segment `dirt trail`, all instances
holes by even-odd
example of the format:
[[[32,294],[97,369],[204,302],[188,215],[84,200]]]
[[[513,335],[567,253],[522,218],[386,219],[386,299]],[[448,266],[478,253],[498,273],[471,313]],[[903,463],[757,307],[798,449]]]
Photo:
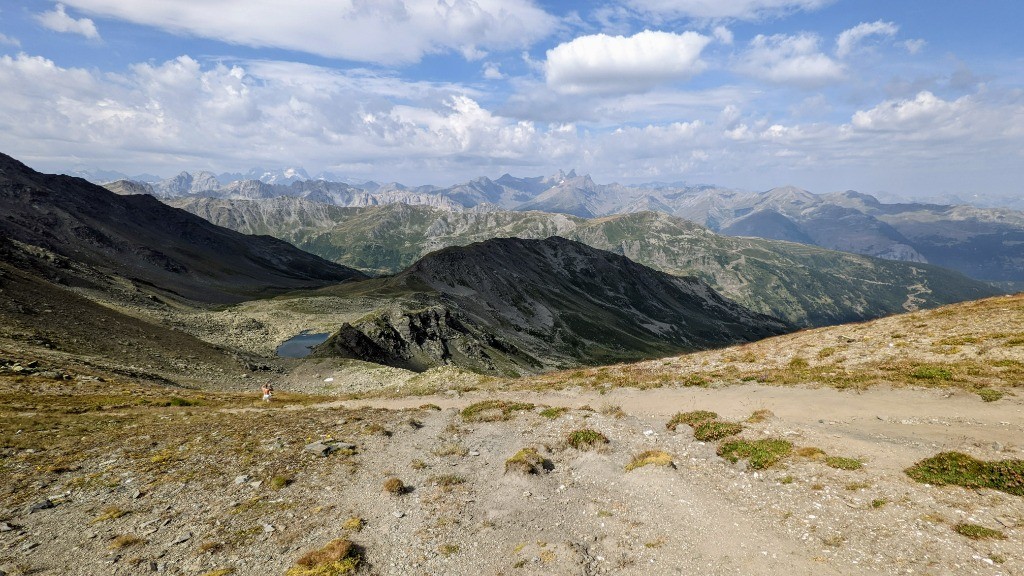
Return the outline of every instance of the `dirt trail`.
[[[396,409],[417,407],[425,403],[433,403],[444,408],[461,408],[485,398],[512,398],[537,404],[575,408],[586,405],[596,408],[607,404],[620,406],[629,415],[666,421],[677,412],[701,409],[715,411],[728,420],[742,420],[758,409],[769,409],[779,418],[775,433],[827,450],[848,452],[871,460],[874,466],[900,470],[912,462],[940,450],[958,450],[970,447],[1012,446],[1024,441],[1024,399],[1009,397],[994,403],[983,403],[977,395],[948,389],[905,389],[875,388],[864,391],[845,391],[828,388],[780,387],[751,384],[713,389],[700,388],[614,389],[602,394],[577,390],[567,390],[544,393],[470,393],[460,397],[442,396],[346,401],[337,404],[347,406],[367,406]]]

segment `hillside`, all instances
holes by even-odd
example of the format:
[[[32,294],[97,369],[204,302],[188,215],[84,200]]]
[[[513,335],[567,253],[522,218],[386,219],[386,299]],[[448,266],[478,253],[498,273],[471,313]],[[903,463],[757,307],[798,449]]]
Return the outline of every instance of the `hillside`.
[[[217,226],[184,211],[170,208],[149,195],[121,196],[77,178],[40,174],[10,157],[0,155],[0,212],[5,216],[0,222],[0,234],[21,244],[37,247],[149,287],[166,296],[177,296],[201,302],[234,302],[300,288],[316,287],[361,277],[361,272],[318,258],[272,237],[251,237]]]
[[[682,573],[886,576],[909,573],[1015,574],[1024,564],[1024,491],[1011,481],[980,484],[970,470],[952,484],[929,476],[917,481],[908,473],[950,451],[979,470],[998,466],[1009,473],[1024,467],[1020,349],[1024,340],[1024,296],[991,299],[858,324],[795,333],[736,347],[647,362],[541,375],[518,380],[461,376],[451,372],[413,373],[395,369],[379,376],[375,391],[357,388],[356,372],[377,370],[348,361],[310,359],[274,379],[279,396],[265,404],[256,395],[154,386],[134,375],[103,371],[30,343],[0,339],[0,463],[5,480],[0,496],[0,569],[9,574],[173,572],[246,576],[282,574],[334,540],[355,544],[347,549],[361,573],[474,575],[481,573],[666,575]],[[868,378],[834,379],[838,367],[854,376],[866,368]]]
[[[357,322],[347,323],[313,352],[316,357],[339,356],[416,370],[448,364],[499,374],[542,371],[554,367],[615,362],[754,340],[785,331],[787,326],[774,318],[757,314],[726,300],[698,279],[674,277],[648,268],[617,255],[557,237],[544,240],[499,239],[433,252],[393,278],[344,287],[330,293],[357,293],[364,298],[379,298],[387,303]]]
[[[194,199],[172,203],[217,224],[247,233],[273,235],[320,256],[352,267],[383,274],[395,273],[433,250],[500,237],[539,239],[555,235],[623,255],[635,261],[670,274],[697,276],[727,297],[761,313],[773,315],[800,326],[816,326],[863,320],[914,309],[930,307],[997,294],[995,289],[952,272],[927,265],[887,261],[785,242],[723,236],[687,221],[655,212],[643,212],[589,220],[561,214],[504,211],[454,212],[418,206],[391,205],[362,209],[349,209],[288,198],[258,201]]]

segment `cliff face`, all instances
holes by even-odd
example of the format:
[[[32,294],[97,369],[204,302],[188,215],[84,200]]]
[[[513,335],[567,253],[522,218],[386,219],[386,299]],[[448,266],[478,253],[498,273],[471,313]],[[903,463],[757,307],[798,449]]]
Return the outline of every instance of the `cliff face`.
[[[515,346],[466,323],[459,313],[444,306],[439,305],[416,311],[393,309],[355,324],[346,323],[317,349],[316,355],[350,358],[418,371],[422,371],[437,365],[454,364],[485,372],[496,372],[521,362],[532,363]]]

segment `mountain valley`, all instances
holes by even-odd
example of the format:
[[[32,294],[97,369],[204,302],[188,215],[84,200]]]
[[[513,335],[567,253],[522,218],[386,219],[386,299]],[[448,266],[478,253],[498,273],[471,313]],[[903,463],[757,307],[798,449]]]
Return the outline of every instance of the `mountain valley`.
[[[1024,419],[1024,299],[930,264],[876,259],[792,242],[723,236],[685,219],[649,210],[592,219],[552,213],[388,203],[350,208],[303,198],[177,198],[164,205],[147,195],[117,195],[74,178],[43,175],[4,157],[0,175],[0,574],[198,574],[204,576],[283,574],[615,574],[1015,574],[1024,564]],[[305,358],[278,358],[273,351],[284,340],[306,331],[330,335]],[[941,476],[945,461],[968,463],[978,477]],[[506,181],[539,197],[545,180]],[[507,188],[490,191],[492,202],[520,202]],[[271,401],[259,399],[262,385],[275,387]]]

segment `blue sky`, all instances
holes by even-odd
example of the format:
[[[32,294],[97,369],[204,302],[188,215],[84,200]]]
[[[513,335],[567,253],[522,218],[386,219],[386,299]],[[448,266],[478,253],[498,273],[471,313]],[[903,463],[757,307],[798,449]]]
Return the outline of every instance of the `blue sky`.
[[[0,150],[46,172],[90,168],[170,176],[182,170],[244,171],[252,167],[300,166],[357,179],[445,184],[509,172],[527,177],[575,167],[602,182],[686,181],[759,190],[790,183],[819,193],[847,189],[918,196],[948,195],[1019,196],[1024,166],[1024,7],[1019,0],[948,1],[916,0],[625,0],[602,2],[474,0],[291,0],[68,0],[58,2],[5,2],[0,10]]]

